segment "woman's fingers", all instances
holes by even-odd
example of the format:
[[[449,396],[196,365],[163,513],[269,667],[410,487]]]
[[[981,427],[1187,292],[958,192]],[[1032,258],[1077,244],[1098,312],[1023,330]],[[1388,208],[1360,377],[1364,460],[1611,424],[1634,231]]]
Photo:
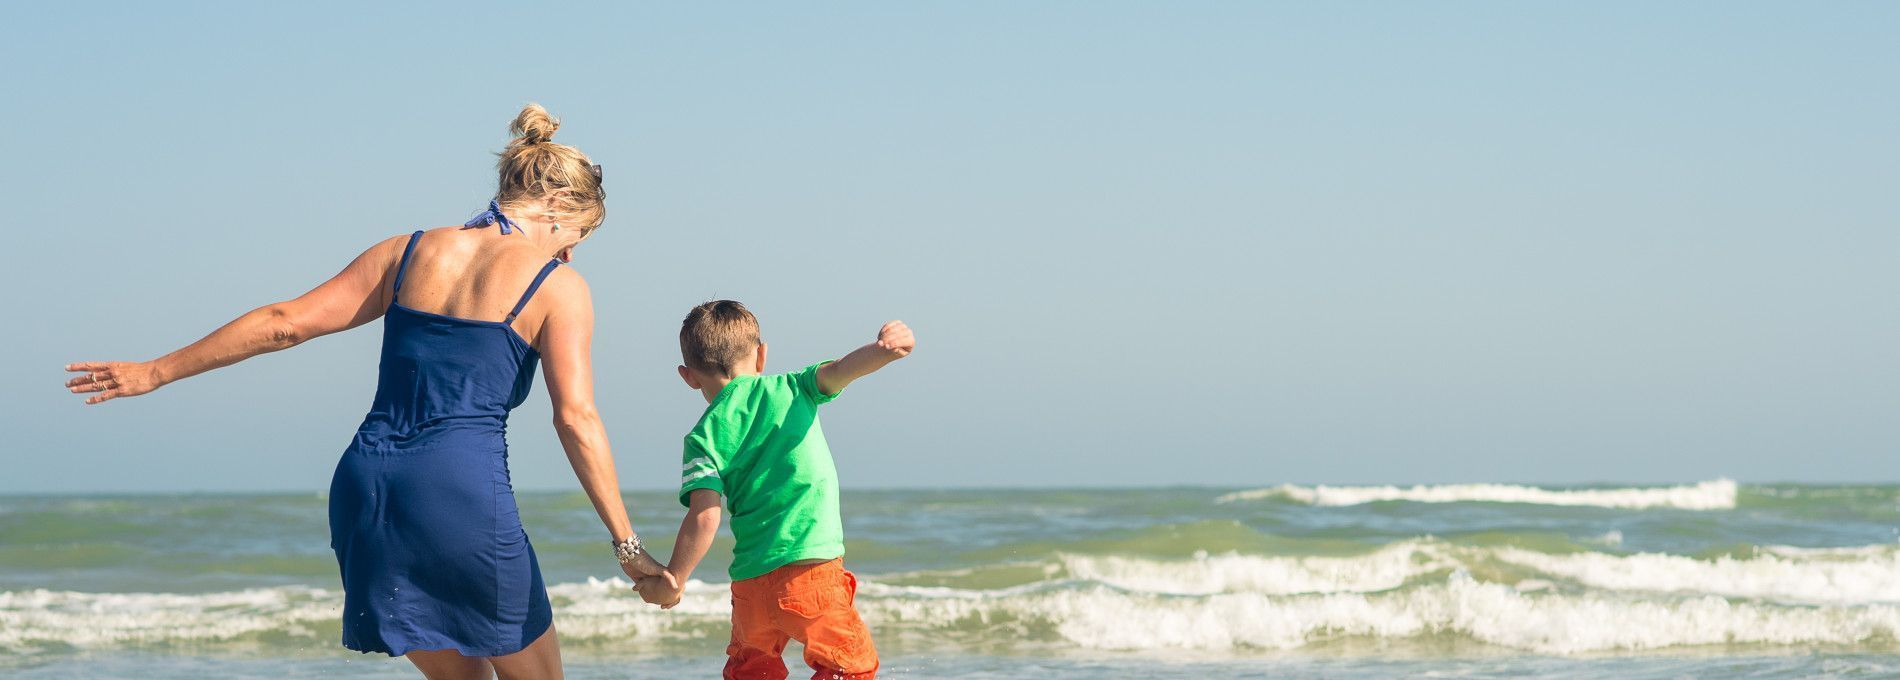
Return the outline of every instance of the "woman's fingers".
[[[65,371],[74,372],[90,372],[104,370],[110,367],[108,362],[78,362],[66,365]]]
[[[146,362],[80,362],[67,365],[67,370],[82,373],[67,380],[65,384],[73,394],[93,394],[83,402],[88,405],[101,403],[117,398],[137,396],[151,392],[161,385],[151,364]]]
[[[68,379],[65,384],[73,394],[93,394],[85,400],[83,404],[92,405],[122,397],[134,396],[151,391],[148,372],[144,371],[141,365],[125,362],[79,362],[66,365],[67,370],[80,374]]]
[[[83,373],[68,380],[65,385],[70,388],[77,388],[95,385],[111,381],[111,372],[116,362],[81,362],[66,365],[66,370],[70,372]],[[77,392],[82,390],[73,389]]]
[[[94,392],[110,389],[115,383],[114,379],[110,372],[103,371],[79,376],[71,379],[65,384],[73,393]]]

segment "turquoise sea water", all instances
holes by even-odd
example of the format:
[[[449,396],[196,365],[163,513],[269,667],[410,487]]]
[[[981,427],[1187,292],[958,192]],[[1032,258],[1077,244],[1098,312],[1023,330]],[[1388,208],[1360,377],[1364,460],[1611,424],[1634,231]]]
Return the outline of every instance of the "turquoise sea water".
[[[857,606],[872,627],[889,676],[995,678],[1404,676],[1747,677],[1900,676],[1900,486],[1741,485],[1717,480],[1670,487],[1462,485],[1423,487],[1295,487],[1210,489],[850,491],[844,495],[850,566],[863,581]],[[414,677],[406,662],[348,652],[336,644],[341,596],[328,546],[323,497],[307,495],[0,496],[0,675],[24,677]],[[573,677],[713,676],[718,672],[726,633],[723,539],[675,611],[643,606],[620,578],[593,510],[580,493],[523,493],[519,503],[551,588],[565,656]],[[680,511],[668,493],[629,492],[636,525],[663,556]]]

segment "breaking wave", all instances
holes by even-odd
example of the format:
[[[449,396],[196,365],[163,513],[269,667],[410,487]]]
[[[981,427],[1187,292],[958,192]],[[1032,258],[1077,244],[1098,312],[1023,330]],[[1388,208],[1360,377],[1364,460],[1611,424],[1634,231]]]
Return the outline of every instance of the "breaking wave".
[[[1588,506],[1627,509],[1668,508],[1695,510],[1727,510],[1736,507],[1737,483],[1726,478],[1680,486],[1585,489],[1550,489],[1533,486],[1501,484],[1471,484],[1399,486],[1309,486],[1287,485],[1229,493],[1215,499],[1220,503],[1279,498],[1319,506],[1346,506],[1389,501],[1404,501],[1426,503],[1486,502],[1571,506]]]
[[[1556,555],[1510,548],[1499,549],[1495,554],[1502,561],[1534,569],[1542,574],[1564,578],[1595,589],[1666,593],[1691,593],[1813,604],[1900,604],[1900,553],[1892,546],[1870,546],[1848,550],[1804,550],[1776,546],[1763,549],[1750,558],[1720,557],[1708,560],[1668,554],[1648,553],[1623,556],[1591,552]]]
[[[1536,653],[1563,654],[1705,645],[1833,645],[1892,651],[1900,624],[1900,546],[1820,549],[1763,547],[1750,556],[1704,559],[1668,554],[1546,553],[1517,548],[1460,545],[1435,539],[1411,539],[1352,556],[1262,556],[1231,553],[1170,560],[1114,556],[1056,555],[1036,567],[1041,577],[1016,586],[984,589],[882,583],[866,575],[856,605],[877,634],[993,648],[997,644],[1105,650],[1190,650],[1231,653],[1291,649],[1352,638],[1399,640],[1450,637]],[[0,651],[21,655],[76,648],[273,646],[297,649],[334,644],[342,593],[321,588],[281,587],[202,594],[108,594],[39,590],[0,592]],[[550,589],[563,639],[630,648],[670,641],[716,642],[724,637],[729,605],[725,583],[691,582],[681,606],[666,613],[642,604],[622,580],[556,584]]]
[[[1458,566],[1431,544],[1407,540],[1386,546],[1368,554],[1351,557],[1292,556],[1266,557],[1235,554],[1212,555],[1198,554],[1192,561],[1178,562],[1119,557],[1059,556],[1060,573],[1072,579],[1103,584],[1134,592],[1200,595],[1233,592],[1250,592],[1274,595],[1309,593],[1372,592],[1397,588],[1416,577]]]

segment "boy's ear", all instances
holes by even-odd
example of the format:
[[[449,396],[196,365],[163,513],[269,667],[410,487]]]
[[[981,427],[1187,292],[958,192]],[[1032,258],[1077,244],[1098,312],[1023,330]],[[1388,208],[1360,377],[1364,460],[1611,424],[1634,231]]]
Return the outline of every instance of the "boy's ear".
[[[767,356],[767,345],[761,340],[756,350],[756,359],[755,372],[764,375]]]
[[[689,387],[696,390],[702,389],[700,382],[692,371],[687,367],[683,365],[678,365],[677,370],[680,376]]]

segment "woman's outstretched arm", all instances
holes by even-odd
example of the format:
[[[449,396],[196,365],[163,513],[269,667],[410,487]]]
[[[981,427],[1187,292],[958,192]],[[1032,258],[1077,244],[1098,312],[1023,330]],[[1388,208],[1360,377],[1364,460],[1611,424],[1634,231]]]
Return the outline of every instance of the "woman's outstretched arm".
[[[541,290],[550,306],[535,341],[545,366],[545,379],[552,404],[554,427],[576,476],[615,543],[635,536],[624,506],[610,445],[601,419],[595,405],[591,361],[591,344],[594,316],[590,292],[584,280],[571,270],[557,271]],[[635,563],[622,565],[630,578],[661,574],[665,567],[644,552]]]
[[[286,349],[310,339],[362,325],[380,316],[386,307],[384,279],[398,261],[407,242],[407,235],[388,239],[365,251],[334,277],[296,299],[267,305],[250,311],[190,345],[148,362],[79,362],[67,365],[67,371],[82,373],[65,383],[72,393],[95,393],[84,402],[95,405],[115,398],[142,395],[176,381],[236,363],[256,355]]]

